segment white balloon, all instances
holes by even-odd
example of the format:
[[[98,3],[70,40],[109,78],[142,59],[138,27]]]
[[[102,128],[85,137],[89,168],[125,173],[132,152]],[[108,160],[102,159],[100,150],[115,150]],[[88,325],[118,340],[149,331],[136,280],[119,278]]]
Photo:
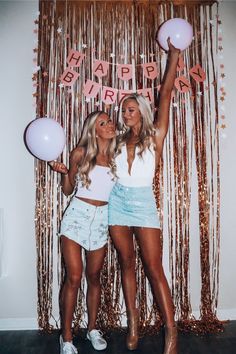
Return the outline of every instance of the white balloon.
[[[32,121],[27,128],[25,136],[26,144],[31,153],[36,157],[42,160],[47,161],[51,161],[57,159],[62,152],[64,148],[66,140],[65,134],[63,129],[60,124],[53,119],[44,117],[45,118],[38,118]]]
[[[191,43],[193,38],[193,29],[191,25],[185,20],[181,18],[174,18],[164,22],[160,27],[157,33],[156,39],[160,45],[164,50],[168,51],[168,45],[167,40],[170,36],[170,40],[173,45],[177,48],[181,50],[183,50],[187,48]]]

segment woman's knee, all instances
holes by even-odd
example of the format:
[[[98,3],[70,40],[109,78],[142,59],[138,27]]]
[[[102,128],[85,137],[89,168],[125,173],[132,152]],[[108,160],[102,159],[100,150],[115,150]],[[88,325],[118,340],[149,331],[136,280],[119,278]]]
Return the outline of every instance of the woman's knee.
[[[164,276],[164,271],[161,263],[159,264],[149,264],[149,265],[144,267],[145,271],[146,274],[148,278],[151,283],[162,281],[162,280]]]
[[[122,271],[127,271],[133,269],[135,269],[135,256],[133,255],[125,255],[119,254],[119,260],[120,266]]]
[[[77,274],[73,273],[75,274],[68,274],[66,278],[66,282],[70,287],[74,288],[78,288],[80,287],[81,279],[81,274]]]
[[[86,275],[87,281],[89,286],[90,285],[95,286],[99,286],[100,284],[100,269],[99,271],[91,272],[87,272]]]

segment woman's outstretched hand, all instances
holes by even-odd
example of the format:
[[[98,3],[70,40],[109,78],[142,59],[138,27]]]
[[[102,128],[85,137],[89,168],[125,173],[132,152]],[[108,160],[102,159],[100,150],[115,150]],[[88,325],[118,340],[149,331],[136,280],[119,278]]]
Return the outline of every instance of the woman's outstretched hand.
[[[50,167],[51,167],[53,171],[63,174],[67,174],[68,173],[68,169],[67,168],[63,163],[55,161],[51,161],[48,163]]]
[[[170,40],[170,36],[169,38],[168,36],[167,41],[169,49],[168,53],[170,54],[174,54],[179,56],[179,55],[181,51],[180,49],[174,47]]]

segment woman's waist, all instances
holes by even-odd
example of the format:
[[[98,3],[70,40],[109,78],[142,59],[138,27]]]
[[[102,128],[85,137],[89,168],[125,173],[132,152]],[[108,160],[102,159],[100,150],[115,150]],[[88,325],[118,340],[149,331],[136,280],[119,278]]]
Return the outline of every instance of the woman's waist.
[[[116,197],[121,198],[122,202],[129,204],[130,202],[134,201],[135,203],[144,202],[150,203],[150,202],[155,204],[155,198],[154,194],[153,187],[152,185],[146,186],[138,186],[140,187],[123,185],[118,182],[117,182],[114,187],[109,200],[109,204],[112,200],[116,199]]]
[[[119,177],[117,182],[121,185],[128,187],[133,187],[137,188],[142,187],[152,187],[153,181],[153,177],[138,177],[128,176]]]
[[[107,203],[109,198],[110,193],[114,184],[114,182],[108,185],[104,184],[97,185],[96,187],[93,185],[88,188],[78,185],[75,195],[75,197],[80,198],[80,199],[90,203],[91,204],[97,203],[98,200],[101,203]]]
[[[86,203],[90,204],[94,206],[103,206],[108,204],[108,202],[107,201],[103,201],[92,199],[85,198],[76,196],[74,197]]]
[[[93,211],[92,212],[96,209],[101,210],[106,210],[108,207],[108,202],[84,198],[81,198],[74,195],[70,202],[70,205],[73,206],[78,209],[84,208],[89,211]]]

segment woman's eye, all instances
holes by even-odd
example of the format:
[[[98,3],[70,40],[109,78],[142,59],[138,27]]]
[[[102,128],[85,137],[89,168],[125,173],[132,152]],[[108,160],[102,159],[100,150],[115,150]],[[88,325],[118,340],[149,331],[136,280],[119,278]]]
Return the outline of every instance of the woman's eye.
[[[107,123],[104,122],[100,122],[100,126],[103,126]]]

